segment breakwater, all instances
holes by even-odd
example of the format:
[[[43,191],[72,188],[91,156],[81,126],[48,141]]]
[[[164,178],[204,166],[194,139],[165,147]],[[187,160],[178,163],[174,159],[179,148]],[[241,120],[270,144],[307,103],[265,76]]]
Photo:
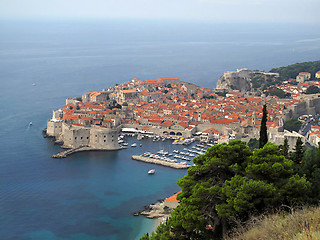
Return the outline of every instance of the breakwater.
[[[64,158],[71,154],[78,152],[87,151],[95,150],[93,148],[89,147],[77,147],[79,148],[74,148],[66,150],[62,152],[60,152],[57,154],[52,155],[52,158]]]
[[[89,147],[79,147],[77,148],[72,148],[64,151],[57,154],[52,155],[52,158],[65,158],[70,155],[77,152],[92,151],[111,151],[124,149],[120,147],[116,149],[108,150],[104,149],[100,149]]]
[[[183,164],[179,163],[166,162],[166,161],[159,160],[147,157],[145,157],[137,155],[133,155],[132,158],[134,160],[136,160],[149,163],[165,166],[178,169],[185,169],[190,167],[190,165]]]

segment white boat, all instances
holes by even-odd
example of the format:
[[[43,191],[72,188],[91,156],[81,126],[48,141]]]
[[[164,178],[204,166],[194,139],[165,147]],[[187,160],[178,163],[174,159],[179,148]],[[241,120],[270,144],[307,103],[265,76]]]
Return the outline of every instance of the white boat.
[[[152,169],[148,171],[149,176],[150,174],[154,174],[155,173],[155,169]]]
[[[137,145],[138,144],[134,143],[130,146],[132,147],[136,147]]]

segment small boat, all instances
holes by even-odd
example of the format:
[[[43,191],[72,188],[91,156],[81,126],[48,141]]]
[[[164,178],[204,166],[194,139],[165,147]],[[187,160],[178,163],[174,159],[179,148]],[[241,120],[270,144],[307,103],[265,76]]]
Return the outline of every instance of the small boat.
[[[155,169],[152,169],[148,171],[149,176],[150,174],[154,174],[155,173]]]
[[[138,144],[134,143],[130,146],[132,147],[136,147],[137,145]]]

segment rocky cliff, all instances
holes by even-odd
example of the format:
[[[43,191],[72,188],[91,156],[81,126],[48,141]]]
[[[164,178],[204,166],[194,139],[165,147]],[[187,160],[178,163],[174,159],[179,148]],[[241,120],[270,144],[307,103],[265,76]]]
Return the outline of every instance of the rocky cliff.
[[[247,69],[239,69],[236,71],[231,71],[225,72],[223,76],[220,77],[217,83],[216,89],[225,89],[229,91],[235,90],[239,90],[241,92],[246,92],[250,90],[251,90],[250,83],[251,72]]]

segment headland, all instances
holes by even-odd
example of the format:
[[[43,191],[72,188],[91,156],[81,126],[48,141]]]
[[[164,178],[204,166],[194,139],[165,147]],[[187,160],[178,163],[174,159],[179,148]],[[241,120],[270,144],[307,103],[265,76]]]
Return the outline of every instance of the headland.
[[[286,137],[288,139],[290,147],[293,148],[297,138],[301,137],[304,142],[309,141],[311,145],[317,143],[317,137],[308,136],[304,133],[290,132],[284,129],[284,122],[289,119],[296,118],[306,115],[311,116],[320,113],[320,97],[316,94],[305,94],[306,89],[311,86],[320,86],[319,80],[309,81],[311,74],[301,73],[294,79],[279,83],[280,73],[274,73],[239,69],[235,71],[226,72],[219,80],[215,89],[204,88],[191,83],[184,82],[177,78],[164,78],[141,80],[134,78],[127,82],[100,91],[84,93],[82,97],[68,98],[64,107],[53,111],[52,119],[48,120],[46,132],[47,136],[52,137],[65,148],[72,149],[54,156],[63,157],[74,152],[92,150],[117,150],[123,147],[120,136],[124,133],[131,133],[141,137],[146,135],[157,138],[171,139],[175,141],[183,139],[192,139],[207,143],[220,143],[235,139],[247,141],[252,138],[258,138],[263,104],[268,104],[269,118],[267,124],[270,141],[280,145]],[[286,97],[282,98],[269,94],[270,89],[275,87],[286,93]],[[261,81],[265,79],[269,83],[267,91],[257,87],[257,81]]]

